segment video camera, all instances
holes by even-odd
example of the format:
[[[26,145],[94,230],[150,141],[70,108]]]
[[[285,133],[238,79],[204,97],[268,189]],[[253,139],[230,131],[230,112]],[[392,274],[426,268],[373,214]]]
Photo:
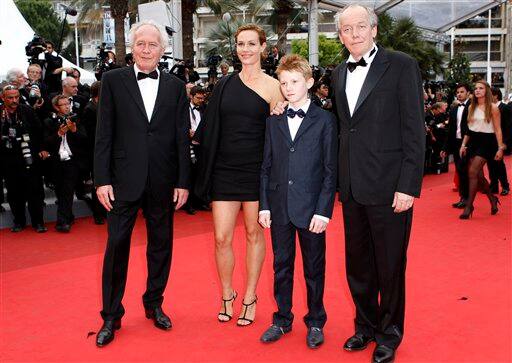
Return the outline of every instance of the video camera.
[[[220,55],[212,55],[207,58],[207,60],[206,64],[209,68],[208,73],[207,72],[208,78],[214,77],[213,78],[217,78],[217,68],[220,62],[222,61],[223,57]]]
[[[275,58],[273,54],[269,53],[266,58],[262,61],[261,66],[265,73],[274,78],[277,67],[277,66]]]
[[[43,53],[46,51],[46,43],[44,39],[38,35],[34,35],[33,39],[27,43],[25,48],[26,56],[30,58],[28,60],[29,64],[38,64],[42,67],[45,62],[45,58]]]

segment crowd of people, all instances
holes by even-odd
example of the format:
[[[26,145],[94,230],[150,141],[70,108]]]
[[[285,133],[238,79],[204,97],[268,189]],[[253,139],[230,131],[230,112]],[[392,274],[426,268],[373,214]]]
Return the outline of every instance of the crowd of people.
[[[53,62],[50,75],[43,77],[43,68],[38,64],[30,64],[26,70],[12,69],[7,72],[6,81],[1,83],[0,105],[2,112],[2,167],[0,171],[0,178],[7,190],[7,198],[1,189],[0,202],[8,201],[13,217],[12,232],[19,232],[26,227],[25,208],[27,204],[32,226],[40,233],[47,231],[43,219],[43,209],[45,205],[44,187],[55,190],[57,201],[62,200],[57,212],[56,231],[69,232],[74,219],[72,212],[73,196],[85,201],[90,209],[96,224],[103,224],[107,214],[98,201],[92,185],[93,174],[92,170],[97,106],[101,81],[89,85],[80,83],[80,71],[75,68],[60,67]],[[469,195],[468,157],[460,155],[459,151],[463,138],[468,132],[468,111],[474,96],[472,86],[465,83],[459,84],[452,90],[425,82],[424,91],[426,146],[424,173],[439,174],[448,172],[449,156],[452,155],[456,171],[454,178],[454,189],[458,190],[461,199],[452,205],[457,208],[464,208]],[[197,179],[197,167],[201,152],[193,138],[200,125],[214,87],[194,76],[194,82],[186,82],[186,89],[190,102],[190,145],[193,180]],[[313,74],[315,81],[309,95],[312,102],[323,109],[333,112],[330,71],[323,74]],[[512,102],[505,104],[500,88],[490,87],[492,102],[499,110],[503,145],[509,145],[512,139]],[[504,160],[487,160],[489,188],[491,194],[509,195],[510,188]],[[209,204],[193,193],[182,209],[192,216],[199,210],[212,210]],[[223,61],[219,66],[219,77],[215,79],[215,84],[229,75],[229,64]],[[61,78],[60,87],[55,86],[54,76]],[[47,42],[48,51],[53,53],[53,43]],[[108,62],[110,70],[118,68],[114,63]],[[29,158],[26,149],[21,145],[27,145],[31,152]],[[454,94],[454,99],[450,100],[447,94]],[[505,149],[503,154],[510,154],[510,149]],[[484,185],[483,175],[478,185]]]
[[[232,319],[237,292],[233,285],[234,258],[233,239],[238,213],[244,214],[247,274],[237,326],[250,326],[256,317],[257,286],[265,256],[264,228],[270,228],[274,255],[274,291],[278,309],[260,340],[265,343],[275,342],[292,329],[292,291],[296,232],[299,236],[308,295],[307,346],[317,348],[324,342],[323,327],[327,318],[323,302],[325,275],[325,231],[332,215],[336,190],[344,208],[347,278],[356,309],[355,332],[342,347],[348,351],[362,350],[373,340],[377,341],[373,362],[392,362],[403,335],[405,307],[405,268],[414,199],[420,195],[423,172],[441,173],[447,170],[449,155],[453,155],[459,199],[452,207],[463,209],[460,219],[471,218],[478,189],[488,197],[493,215],[498,212],[498,192],[505,197],[510,191],[503,157],[511,140],[512,105],[503,103],[501,92],[484,81],[456,85],[454,102],[422,82],[417,62],[405,54],[386,50],[375,43],[378,19],[372,9],[352,4],[335,16],[340,38],[350,52],[349,60],[320,76],[301,56],[272,54],[277,63],[276,73],[263,73],[262,56],[268,47],[265,32],[255,24],[240,26],[235,35],[237,55],[241,63],[239,72],[229,73],[229,64],[220,62],[221,75],[208,87],[186,66],[180,80],[157,67],[168,40],[164,29],[152,21],[135,24],[130,32],[134,63],[122,68],[113,65],[113,55],[98,80],[89,86],[81,84],[79,69],[33,64],[25,71],[11,68],[0,88],[1,141],[0,145],[1,175],[14,221],[11,232],[21,232],[26,226],[26,204],[34,230],[47,232],[43,218],[45,187],[55,190],[57,209],[55,230],[70,233],[74,219],[72,205],[75,196],[86,201],[97,225],[108,221],[108,238],[103,267],[103,323],[95,342],[100,347],[110,343],[121,324],[131,235],[138,210],[142,208],[148,231],[148,286],[143,298],[146,316],[157,328],[168,330],[173,324],[161,308],[171,262],[174,211],[182,207],[188,215],[200,210],[212,211],[216,262],[221,290],[219,322],[226,323]],[[490,183],[484,176],[483,165],[488,164]],[[47,54],[53,54],[53,44],[47,43]]]

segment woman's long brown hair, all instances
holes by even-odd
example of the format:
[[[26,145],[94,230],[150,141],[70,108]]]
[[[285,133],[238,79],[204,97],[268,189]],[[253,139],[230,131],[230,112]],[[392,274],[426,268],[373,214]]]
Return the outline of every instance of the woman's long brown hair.
[[[485,97],[484,95],[485,103],[485,121],[489,124],[492,120],[492,106],[493,102],[491,89],[489,84],[483,80],[479,80],[474,83],[476,84],[480,84],[484,85],[485,89]],[[474,95],[468,111],[468,123],[473,122],[473,118],[474,112],[478,105],[478,101]]]

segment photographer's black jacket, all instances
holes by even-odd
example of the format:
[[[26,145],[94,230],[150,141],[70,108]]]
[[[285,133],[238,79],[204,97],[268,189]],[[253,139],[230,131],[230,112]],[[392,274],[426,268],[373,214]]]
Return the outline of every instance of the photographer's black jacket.
[[[16,135],[20,136],[24,134],[28,134],[30,139],[29,144],[33,160],[35,161],[39,160],[38,154],[41,150],[43,134],[42,125],[32,108],[21,104],[18,107],[16,112],[19,122],[12,126],[2,120],[0,128],[2,137],[0,144],[0,162],[1,168],[24,165],[24,162],[20,146],[20,142],[12,142],[12,149],[7,149],[4,137],[8,135],[8,129],[13,126],[16,130]],[[0,115],[3,111],[3,106],[0,106]]]
[[[66,134],[67,142],[72,153],[72,159],[79,164],[82,168],[86,168],[87,164],[87,134],[84,126],[79,122],[76,123],[77,128],[76,132],[68,131]],[[59,150],[62,139],[58,134],[60,122],[57,117],[52,116],[44,120],[44,150],[48,151],[52,160],[56,162],[60,161]]]

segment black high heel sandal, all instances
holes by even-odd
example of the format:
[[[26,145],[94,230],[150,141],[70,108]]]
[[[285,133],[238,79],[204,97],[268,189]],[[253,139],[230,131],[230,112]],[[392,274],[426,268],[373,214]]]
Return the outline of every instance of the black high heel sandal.
[[[501,205],[499,198],[493,195],[492,194],[491,209],[491,215],[496,215],[499,209],[498,210],[498,205]]]
[[[243,309],[244,309],[243,316],[238,318],[237,325],[238,326],[243,327],[251,325],[254,321],[254,319],[251,320],[251,319],[246,318],[247,310],[249,306],[255,305],[258,299],[256,295],[255,298],[251,303],[247,304],[242,301]],[[247,322],[246,324],[240,323],[242,321]]]
[[[229,302],[233,302],[232,307],[234,307],[234,300],[235,302],[237,296],[237,292],[233,290],[232,295],[233,296],[229,299],[226,299],[222,298],[224,312],[220,312],[218,315],[218,321],[224,323],[224,322],[228,322],[232,319],[232,315],[227,314],[227,303]],[[223,316],[228,318],[225,320],[220,318]]]
[[[474,210],[474,207],[472,206],[470,206],[469,210],[465,209],[463,213],[459,216],[459,219],[465,219],[463,220],[469,219],[471,218]]]

